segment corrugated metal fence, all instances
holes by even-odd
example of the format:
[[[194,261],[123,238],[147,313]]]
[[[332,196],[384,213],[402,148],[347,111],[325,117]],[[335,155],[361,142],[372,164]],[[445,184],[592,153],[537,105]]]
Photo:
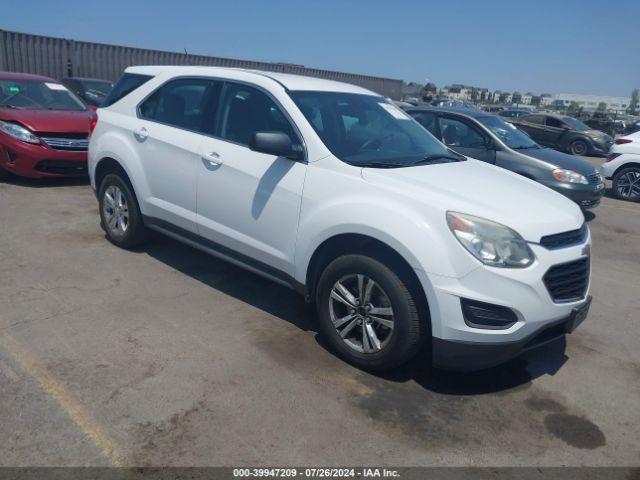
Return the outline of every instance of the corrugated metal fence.
[[[402,81],[400,80],[309,68],[295,65],[252,61],[145,49],[79,41],[0,30],[0,71],[16,71],[43,75],[59,79],[68,76],[77,76],[116,80],[125,68],[132,65],[199,65],[232,67],[282,72],[317,77],[359,85],[397,100],[401,95]]]

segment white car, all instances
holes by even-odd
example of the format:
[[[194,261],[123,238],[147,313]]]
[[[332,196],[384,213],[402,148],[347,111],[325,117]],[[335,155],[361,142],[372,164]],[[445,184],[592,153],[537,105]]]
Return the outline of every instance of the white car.
[[[623,137],[619,137],[611,148],[606,161],[601,168],[601,174],[606,178],[612,180],[612,184],[614,195],[621,199],[640,202],[640,131]]]
[[[423,347],[430,349],[435,366],[466,371],[492,366],[573,330],[586,316],[590,303],[590,234],[580,208],[564,196],[512,172],[454,153],[387,99],[357,86],[294,75],[208,67],[129,67],[101,108],[89,146],[89,169],[107,239],[124,249],[143,243],[150,228],[288,286],[315,303],[320,331],[342,357],[366,369],[390,369],[407,361]]]

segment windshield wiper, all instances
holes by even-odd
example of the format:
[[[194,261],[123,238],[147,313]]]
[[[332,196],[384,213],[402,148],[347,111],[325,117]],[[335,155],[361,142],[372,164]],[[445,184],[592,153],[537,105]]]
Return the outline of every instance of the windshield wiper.
[[[414,166],[422,164],[433,163],[448,163],[448,161],[456,162],[463,161],[464,157],[460,156],[456,156],[444,154],[436,154],[432,155],[428,155],[407,166]]]
[[[395,168],[406,167],[407,165],[399,163],[385,162],[368,162],[364,163],[359,163],[355,165],[359,167],[372,168]]]
[[[24,107],[21,107],[9,104],[0,104],[0,108],[18,109],[24,109]]]
[[[537,149],[541,148],[539,145],[535,144],[534,145],[528,146],[523,145],[512,147],[511,148],[515,150],[533,149]]]

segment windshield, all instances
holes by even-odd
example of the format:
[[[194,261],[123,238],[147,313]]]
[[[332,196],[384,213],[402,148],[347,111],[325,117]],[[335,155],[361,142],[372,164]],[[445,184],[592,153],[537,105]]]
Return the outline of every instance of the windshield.
[[[581,131],[585,131],[593,129],[582,122],[572,117],[564,117],[561,119],[573,129]]]
[[[0,107],[4,107],[35,110],[37,109],[56,110],[70,110],[81,111],[86,110],[85,104],[60,83],[25,80],[0,80]]]
[[[358,166],[385,167],[403,167],[421,163],[459,161],[464,159],[447,148],[403,111],[382,97],[347,93],[311,91],[292,91],[290,95],[324,143],[335,156],[347,163]]]
[[[481,117],[477,118],[477,120],[486,127],[504,143],[509,147],[515,149],[538,148],[538,146],[531,138],[511,124],[505,121],[497,115]]]

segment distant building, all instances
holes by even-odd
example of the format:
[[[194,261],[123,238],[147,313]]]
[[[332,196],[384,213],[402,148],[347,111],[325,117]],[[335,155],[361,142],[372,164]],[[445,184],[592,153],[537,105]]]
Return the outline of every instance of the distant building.
[[[596,111],[600,103],[606,104],[606,109],[610,111],[615,111],[622,113],[628,108],[631,101],[630,97],[618,97],[608,96],[588,95],[561,93],[553,95],[553,104],[558,107],[568,107],[572,104],[575,103],[585,111]]]

